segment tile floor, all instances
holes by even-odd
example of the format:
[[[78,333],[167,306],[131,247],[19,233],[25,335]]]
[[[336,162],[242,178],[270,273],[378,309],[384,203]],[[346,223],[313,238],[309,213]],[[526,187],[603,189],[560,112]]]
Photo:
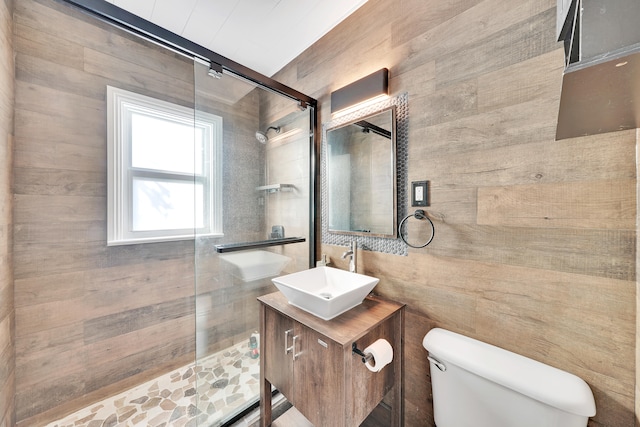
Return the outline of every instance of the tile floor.
[[[259,358],[252,358],[248,342],[244,342],[202,359],[195,365],[189,365],[171,372],[153,380],[72,414],[65,418],[47,425],[47,427],[126,427],[132,426],[159,427],[205,427],[217,426],[231,418],[258,399],[260,387],[259,376]]]

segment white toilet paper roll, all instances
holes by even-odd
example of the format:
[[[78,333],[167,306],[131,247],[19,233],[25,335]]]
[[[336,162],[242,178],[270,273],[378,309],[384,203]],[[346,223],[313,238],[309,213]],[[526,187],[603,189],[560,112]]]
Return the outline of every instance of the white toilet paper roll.
[[[393,349],[390,343],[384,339],[379,339],[363,350],[363,354],[372,354],[373,358],[366,362],[366,367],[373,372],[378,372],[393,360]]]

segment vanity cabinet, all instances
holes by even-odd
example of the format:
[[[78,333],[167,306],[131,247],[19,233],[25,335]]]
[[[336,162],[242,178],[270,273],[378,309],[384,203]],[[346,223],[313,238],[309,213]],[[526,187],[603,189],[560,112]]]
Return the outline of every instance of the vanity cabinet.
[[[391,399],[392,413],[392,426],[402,426],[402,377],[403,305],[376,298],[367,298],[362,304],[331,320],[325,321],[289,304],[280,291],[260,298],[261,308],[261,427],[271,426],[271,390],[274,385],[300,413],[316,427],[358,426],[388,393]],[[394,349],[393,361],[379,372],[371,372],[362,361],[361,357],[352,353],[352,343],[362,350],[380,338],[387,339]]]

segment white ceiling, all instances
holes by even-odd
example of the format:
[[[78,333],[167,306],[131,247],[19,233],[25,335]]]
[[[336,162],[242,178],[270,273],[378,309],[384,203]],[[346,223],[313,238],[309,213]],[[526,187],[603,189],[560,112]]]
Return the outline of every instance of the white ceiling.
[[[270,77],[301,53],[368,0],[106,0],[109,2],[188,39],[230,59]]]

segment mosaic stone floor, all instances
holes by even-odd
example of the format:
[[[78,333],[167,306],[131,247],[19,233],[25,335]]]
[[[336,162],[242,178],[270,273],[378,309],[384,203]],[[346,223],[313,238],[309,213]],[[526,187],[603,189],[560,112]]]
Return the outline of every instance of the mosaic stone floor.
[[[127,427],[131,426],[160,427],[207,427],[216,426],[234,416],[259,398],[259,358],[253,358],[247,341],[200,360],[196,366],[189,365],[171,372],[153,380],[72,414],[65,418],[49,424],[45,427]]]

